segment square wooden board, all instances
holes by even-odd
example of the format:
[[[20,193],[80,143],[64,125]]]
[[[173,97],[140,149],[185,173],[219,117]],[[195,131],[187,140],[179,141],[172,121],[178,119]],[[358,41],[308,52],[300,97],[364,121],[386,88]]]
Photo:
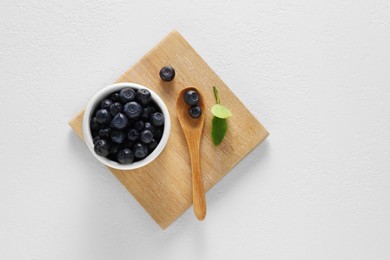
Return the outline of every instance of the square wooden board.
[[[130,171],[122,171],[109,168],[110,170],[162,228],[166,228],[192,205],[192,194],[190,160],[185,139],[177,118],[175,106],[177,97],[180,90],[187,86],[195,86],[203,91],[205,104],[207,108],[203,135],[201,143],[201,165],[205,190],[209,190],[243,158],[267,137],[268,133],[265,129],[189,44],[176,30],[168,35],[141,59],[119,78],[116,82],[134,82],[148,87],[156,92],[166,104],[170,113],[172,124],[171,134],[165,149],[155,161],[145,167]],[[213,145],[210,137],[212,114],[210,110],[215,103],[212,86],[218,86],[221,102],[230,109],[233,115],[228,121],[229,128],[222,144],[218,146]],[[176,78],[171,82],[164,82],[159,77],[159,72],[162,67],[170,64],[176,71]],[[68,123],[83,140],[82,125],[83,110]]]

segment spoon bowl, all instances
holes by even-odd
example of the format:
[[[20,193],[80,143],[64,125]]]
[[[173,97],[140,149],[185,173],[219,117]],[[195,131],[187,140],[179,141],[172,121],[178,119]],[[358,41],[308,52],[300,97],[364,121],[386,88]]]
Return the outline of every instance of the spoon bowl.
[[[193,87],[187,87],[180,92],[177,101],[176,108],[180,123],[183,129],[183,131],[187,131],[194,132],[194,131],[202,133],[204,122],[205,115],[204,111],[205,107],[202,94],[201,93],[197,88]],[[189,113],[189,110],[190,106],[185,102],[184,97],[185,93],[190,90],[193,90],[197,92],[199,97],[198,106],[201,108],[202,112],[199,118],[192,118]]]

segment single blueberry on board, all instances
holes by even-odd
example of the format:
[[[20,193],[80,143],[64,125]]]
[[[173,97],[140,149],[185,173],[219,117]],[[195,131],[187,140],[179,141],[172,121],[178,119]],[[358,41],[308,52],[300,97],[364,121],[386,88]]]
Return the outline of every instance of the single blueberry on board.
[[[165,66],[162,68],[161,69],[159,74],[161,79],[168,82],[173,80],[175,76],[175,71],[173,67],[169,66]]]

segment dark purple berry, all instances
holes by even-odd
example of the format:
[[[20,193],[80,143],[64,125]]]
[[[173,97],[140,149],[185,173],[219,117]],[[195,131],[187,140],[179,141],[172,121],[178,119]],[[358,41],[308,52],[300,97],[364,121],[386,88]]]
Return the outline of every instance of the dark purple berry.
[[[169,66],[164,66],[160,71],[160,73],[159,74],[161,79],[168,82],[173,80],[175,76],[175,71],[173,67]]]
[[[129,119],[135,119],[139,117],[142,113],[142,108],[140,104],[136,102],[133,101],[133,102],[126,103],[124,106],[124,112]]]
[[[148,145],[148,149],[150,153],[154,150],[155,150],[155,149],[158,145],[158,140],[157,142],[154,138]]]
[[[112,116],[115,116],[122,111],[123,107],[123,105],[121,103],[117,102],[113,103],[110,107],[110,112]]]
[[[111,115],[108,111],[107,109],[101,109],[96,112],[96,120],[99,124],[104,125],[109,124],[111,120]]]
[[[151,118],[151,123],[155,126],[162,126],[164,123],[164,115],[160,112],[156,112],[152,114],[150,120]]]
[[[112,102],[116,102],[120,101],[120,97],[119,92],[115,92],[110,95],[110,99],[114,101]]]
[[[134,100],[134,99],[136,95],[135,91],[131,88],[125,88],[121,90],[119,94],[120,100],[124,103],[130,102],[130,101]]]
[[[109,153],[110,146],[108,142],[106,140],[102,139],[99,139],[94,146],[94,152],[100,156],[104,156],[104,157],[108,155]]]
[[[101,139],[102,138],[98,135],[94,137],[93,140],[93,144],[95,145],[97,141]]]
[[[140,136],[139,132],[135,129],[130,129],[128,132],[128,136],[127,134],[128,139],[132,141],[136,141],[139,137]]]
[[[128,148],[127,148],[120,150],[118,153],[117,158],[119,162],[119,163],[123,164],[127,164],[132,163],[134,159],[134,155],[133,151]]]
[[[128,119],[124,114],[120,113],[119,113],[113,118],[112,122],[111,122],[113,127],[120,130],[126,128],[126,127],[128,124]]]
[[[150,130],[153,134],[155,131],[155,129],[153,125],[149,122],[145,122],[144,130],[145,129],[146,130]]]
[[[193,90],[190,90],[186,92],[184,96],[185,101],[188,105],[193,106],[193,105],[197,105],[199,100],[199,97],[197,92]]]
[[[199,118],[202,113],[202,111],[200,107],[198,106],[193,106],[189,109],[189,113],[192,118]]]
[[[151,142],[152,142],[153,138],[153,133],[149,130],[143,130],[141,134],[140,139],[143,143],[148,144]]]
[[[110,99],[103,99],[105,100],[101,101],[100,107],[102,108],[100,109],[108,109],[106,110],[110,109],[110,107],[113,103],[114,102]]]
[[[143,109],[142,118],[145,120],[149,119],[149,116],[156,111],[155,107],[151,106],[149,106]]]
[[[141,143],[136,143],[133,147],[134,150],[134,154],[135,158],[140,159],[141,159],[147,156],[148,154],[148,149],[146,145]]]
[[[120,144],[125,140],[126,136],[125,132],[118,130],[113,130],[110,135],[111,139],[112,142]]]
[[[138,89],[136,96],[137,100],[144,106],[148,105],[152,99],[150,91],[146,89]]]

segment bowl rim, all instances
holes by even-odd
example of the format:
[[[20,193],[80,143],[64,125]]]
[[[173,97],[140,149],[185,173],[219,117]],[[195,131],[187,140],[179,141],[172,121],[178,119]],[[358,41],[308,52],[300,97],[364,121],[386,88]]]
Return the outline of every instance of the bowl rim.
[[[131,170],[139,168],[144,166],[150,163],[158,157],[161,153],[165,147],[168,141],[171,129],[171,122],[170,118],[169,111],[162,99],[152,90],[149,88],[139,84],[130,82],[124,82],[112,84],[103,88],[96,93],[90,100],[84,112],[82,125],[84,140],[91,153],[102,163],[112,168],[120,170]],[[129,164],[121,164],[117,162],[110,160],[105,157],[100,156],[95,153],[92,135],[90,128],[90,121],[93,112],[98,103],[105,97],[114,92],[127,87],[138,89],[146,89],[150,91],[152,98],[160,108],[165,118],[163,135],[158,145],[153,152],[143,159],[139,161]]]

